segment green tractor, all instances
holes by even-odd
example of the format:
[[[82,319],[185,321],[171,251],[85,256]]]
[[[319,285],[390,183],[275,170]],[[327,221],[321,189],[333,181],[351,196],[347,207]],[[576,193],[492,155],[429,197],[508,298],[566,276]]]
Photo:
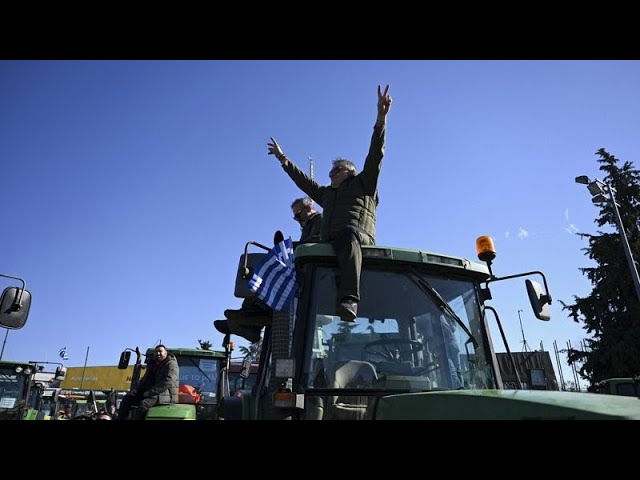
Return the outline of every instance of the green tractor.
[[[521,277],[539,276],[545,285],[526,278],[525,284],[533,311],[538,319],[549,320],[550,295],[544,275],[537,271],[499,277],[493,274],[491,267],[496,254],[491,237],[481,237],[476,241],[480,263],[463,258],[423,251],[379,246],[362,246],[361,300],[358,306],[358,317],[354,323],[343,322],[336,314],[336,293],[337,261],[332,247],[327,244],[299,244],[295,250],[297,293],[286,311],[274,311],[272,323],[265,328],[256,385],[250,395],[223,397],[220,414],[225,419],[381,420],[392,419],[640,419],[640,404],[635,399],[580,393],[523,390],[518,378],[515,391],[504,388],[489,328],[491,317],[496,321],[506,349],[510,353],[497,311],[487,303],[491,298],[490,285],[495,282]],[[248,242],[241,257],[236,282],[235,296],[245,298],[255,295],[247,288],[253,269],[265,254],[248,252],[249,245],[267,248],[254,242]]]
[[[0,361],[0,420],[36,419],[37,410],[31,408],[28,401],[31,395],[32,380],[35,373],[35,368],[32,364],[25,362],[16,362]]]
[[[51,406],[51,402],[57,400],[56,395],[44,384],[36,379],[38,373],[37,365],[31,362],[0,361],[0,420],[6,419],[21,420],[43,420],[52,418],[50,412],[55,411]],[[51,374],[52,378],[59,380],[63,379],[65,374],[65,368],[60,366],[56,370],[55,374]]]
[[[640,376],[634,377],[621,377],[605,379],[595,383],[593,389],[594,393],[634,397],[640,397]]]
[[[175,404],[154,406],[148,412],[145,420],[218,420],[218,399],[225,395],[229,395],[229,382],[228,377],[230,356],[233,349],[233,345],[227,336],[224,343],[225,351],[215,351],[184,348],[168,348],[168,352],[176,357],[179,367],[179,402]],[[143,368],[142,361],[143,355],[137,347],[135,350],[127,349],[121,355],[118,368],[124,369],[128,367],[132,350],[136,354],[136,360],[131,385],[132,389],[136,388]],[[146,353],[146,358],[152,358],[154,349],[150,347]]]
[[[30,363],[24,362],[2,361],[8,331],[21,329],[26,323],[31,305],[31,294],[26,288],[26,282],[20,278],[0,273],[0,277],[18,280],[23,284],[20,288],[13,286],[4,289],[0,298],[0,326],[7,329],[0,354],[0,419],[36,419],[37,411],[30,406],[31,393],[36,367]]]

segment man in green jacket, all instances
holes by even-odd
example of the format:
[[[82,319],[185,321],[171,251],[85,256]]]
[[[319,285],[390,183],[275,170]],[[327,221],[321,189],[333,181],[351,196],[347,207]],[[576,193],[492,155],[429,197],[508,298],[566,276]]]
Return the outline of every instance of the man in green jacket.
[[[374,128],[369,151],[362,172],[358,173],[354,164],[348,160],[340,158],[333,161],[333,167],[329,173],[331,183],[327,186],[321,186],[309,177],[286,157],[273,136],[268,144],[268,153],[276,157],[285,171],[298,187],[323,208],[323,218],[321,232],[321,241],[331,243],[336,253],[340,270],[340,280],[338,286],[337,313],[343,321],[354,321],[357,316],[357,304],[360,299],[359,285],[362,260],[361,245],[375,245],[376,210],[378,202],[377,185],[385,146],[386,126],[386,118],[392,103],[392,98],[388,95],[389,85],[382,91],[378,84],[377,119]]]

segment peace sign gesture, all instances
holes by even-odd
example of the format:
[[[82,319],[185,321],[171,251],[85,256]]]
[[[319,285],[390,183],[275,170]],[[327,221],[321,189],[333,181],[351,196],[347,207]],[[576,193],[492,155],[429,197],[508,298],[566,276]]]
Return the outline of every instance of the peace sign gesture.
[[[388,95],[389,85],[387,84],[383,94],[380,84],[378,87],[378,102],[377,106],[378,110],[378,117],[386,116],[390,109],[392,103],[392,99],[390,95]]]

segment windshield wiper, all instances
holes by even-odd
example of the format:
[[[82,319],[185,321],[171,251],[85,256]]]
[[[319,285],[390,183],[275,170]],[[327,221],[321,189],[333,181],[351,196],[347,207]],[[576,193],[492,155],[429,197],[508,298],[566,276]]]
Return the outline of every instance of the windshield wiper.
[[[16,379],[10,378],[14,375],[4,374],[0,374],[0,381],[3,383],[13,384],[19,387],[20,387],[19,380],[19,379],[16,375]]]
[[[469,329],[451,307],[445,299],[439,294],[437,290],[433,287],[424,279],[420,275],[414,268],[410,268],[411,271],[415,277],[408,273],[406,275],[414,284],[424,292],[428,294],[431,298],[442,311],[450,316],[463,330],[466,333],[476,349],[479,348],[479,344]]]
[[[210,383],[213,383],[213,379],[212,381],[207,375],[199,366],[194,360],[193,358],[189,357],[187,357],[190,362],[195,366]]]

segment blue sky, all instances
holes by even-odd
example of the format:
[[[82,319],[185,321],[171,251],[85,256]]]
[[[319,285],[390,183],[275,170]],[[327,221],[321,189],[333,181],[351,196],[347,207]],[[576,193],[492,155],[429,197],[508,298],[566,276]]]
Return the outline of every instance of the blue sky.
[[[88,365],[114,365],[123,347],[150,346],[160,340],[168,346],[197,346],[197,339],[211,340],[218,349],[223,338],[213,329],[212,320],[223,318],[223,310],[241,305],[233,295],[237,262],[246,240],[269,244],[276,228],[297,239],[299,232],[288,205],[301,194],[266,150],[271,135],[293,161],[306,170],[310,154],[314,159],[317,180],[327,182],[332,158],[346,156],[362,168],[375,118],[378,84],[389,84],[394,101],[388,120],[387,147],[379,187],[377,244],[419,249],[476,259],[475,238],[491,234],[498,250],[493,272],[499,276],[534,270],[546,272],[553,300],[551,322],[534,320],[522,278],[496,284],[491,289],[512,349],[519,351],[521,336],[517,312],[520,308],[527,341],[532,348],[583,339],[584,331],[567,317],[558,301],[588,294],[592,287],[578,269],[591,264],[580,249],[587,245],[574,232],[595,233],[598,211],[585,188],[573,182],[578,174],[600,177],[595,152],[600,147],[638,167],[640,159],[640,61],[550,61],[0,61],[0,144],[2,163],[4,223],[0,272],[24,278],[34,298],[27,326],[8,335],[3,359],[58,361],[58,349],[67,346],[69,366],[82,366],[89,346]],[[494,342],[503,350],[495,329]]]

